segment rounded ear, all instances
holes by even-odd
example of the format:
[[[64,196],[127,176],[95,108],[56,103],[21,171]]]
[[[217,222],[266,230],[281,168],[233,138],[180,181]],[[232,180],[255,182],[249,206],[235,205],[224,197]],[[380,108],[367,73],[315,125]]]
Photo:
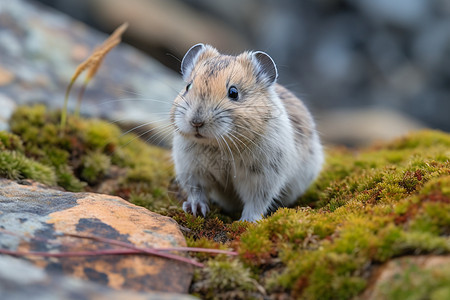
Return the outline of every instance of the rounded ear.
[[[199,56],[206,48],[204,44],[200,43],[191,47],[187,52],[183,58],[181,64],[181,71],[183,78],[184,81],[187,81],[192,71]]]
[[[259,80],[265,81],[269,84],[274,84],[278,77],[278,72],[275,63],[271,57],[266,53],[261,51],[257,51],[252,53],[252,57],[254,62],[256,66],[256,75]]]

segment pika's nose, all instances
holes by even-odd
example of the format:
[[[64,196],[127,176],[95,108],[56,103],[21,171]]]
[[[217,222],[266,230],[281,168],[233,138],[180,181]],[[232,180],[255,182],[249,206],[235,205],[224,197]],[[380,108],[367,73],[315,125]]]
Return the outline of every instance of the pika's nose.
[[[191,123],[191,124],[193,127],[198,128],[202,127],[204,125],[204,121],[198,118],[193,118],[190,123]]]

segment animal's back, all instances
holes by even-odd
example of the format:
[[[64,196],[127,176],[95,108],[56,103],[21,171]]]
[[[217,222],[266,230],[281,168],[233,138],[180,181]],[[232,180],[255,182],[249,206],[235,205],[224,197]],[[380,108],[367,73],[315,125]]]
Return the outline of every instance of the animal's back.
[[[320,171],[324,160],[322,148],[312,115],[302,101],[286,88],[276,83],[275,90],[285,108],[290,122],[293,129],[298,161],[292,162],[292,168],[297,169],[291,179],[287,184],[283,194],[285,198],[280,200],[287,205],[292,204],[299,196],[303,194],[312,181],[316,178]]]

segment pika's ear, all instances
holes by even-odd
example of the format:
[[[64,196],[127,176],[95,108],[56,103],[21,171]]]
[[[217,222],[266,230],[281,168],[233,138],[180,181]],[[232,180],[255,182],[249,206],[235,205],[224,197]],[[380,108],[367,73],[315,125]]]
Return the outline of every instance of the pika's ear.
[[[253,63],[254,63],[257,78],[262,81],[266,81],[269,85],[274,84],[278,77],[278,72],[275,63],[271,57],[267,53],[260,51],[256,51],[251,54]]]
[[[205,51],[206,49],[205,45],[201,43],[200,43],[191,47],[187,52],[183,58],[181,64],[181,71],[183,79],[183,80],[187,82],[190,75],[201,53]]]

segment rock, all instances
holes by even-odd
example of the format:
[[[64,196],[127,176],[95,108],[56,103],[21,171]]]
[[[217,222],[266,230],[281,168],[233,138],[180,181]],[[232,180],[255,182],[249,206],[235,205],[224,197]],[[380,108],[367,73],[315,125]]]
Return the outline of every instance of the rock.
[[[318,115],[319,130],[322,134],[323,139],[325,143],[338,144],[344,144],[348,146],[355,146],[368,145],[375,140],[378,141],[385,141],[403,136],[412,131],[421,129],[425,127],[421,123],[399,112],[382,109],[359,110],[355,109],[343,110]]]
[[[236,0],[224,1],[192,0],[152,1],[136,0],[123,2],[115,0],[120,6],[104,0],[80,0],[75,2],[39,0],[65,12],[82,18],[87,23],[111,30],[116,24],[131,15],[133,38],[128,41],[141,47],[178,72],[180,64],[169,53],[179,58],[193,44],[199,42],[210,42],[223,51],[230,53],[239,53],[245,49],[257,49],[266,51],[274,58],[280,69],[280,83],[287,85],[306,101],[316,111],[325,112],[350,108],[366,109],[375,106],[402,112],[433,128],[450,131],[450,123],[447,112],[450,108],[449,62],[450,32],[450,0],[381,0],[377,1],[367,0],[278,1]]]
[[[77,66],[100,44],[106,39],[106,35],[98,32],[79,22],[75,21],[66,15],[29,1],[5,1],[0,6],[0,52],[2,56],[0,63],[0,107],[3,107],[5,97],[12,99],[16,104],[45,103],[48,107],[57,109],[63,106],[65,90]],[[173,100],[183,84],[180,76],[134,48],[122,43],[107,55],[95,77],[89,84],[86,90],[81,107],[82,114],[93,117],[100,117],[112,120],[127,120],[139,123],[162,119],[160,112],[167,112]],[[69,102],[69,108],[74,109],[80,84],[84,78],[83,74],[74,87]]]
[[[71,277],[44,271],[44,270],[25,260],[7,256],[0,256],[0,293],[3,299],[25,300],[32,299],[65,299],[69,300],[90,299],[116,299],[139,300],[176,299],[187,300],[196,298],[187,295],[171,293],[153,292],[137,292],[126,290],[118,291],[96,283],[86,281]]]
[[[413,256],[397,258],[390,261],[379,268],[372,277],[369,286],[361,296],[360,299],[372,300],[379,299],[393,299],[391,292],[397,288],[397,296],[404,295],[409,293],[415,296],[407,299],[449,299],[450,293],[450,289],[436,287],[432,288],[431,292],[427,290],[435,279],[433,275],[442,280],[442,276],[447,269],[447,282],[450,281],[448,269],[450,271],[450,256]],[[418,271],[430,271],[428,279],[423,273]],[[438,297],[430,297],[430,294],[440,295]],[[401,282],[404,278],[407,282]],[[448,297],[442,297],[445,293]],[[403,297],[396,299],[406,299]],[[406,294],[399,294],[401,292]]]
[[[102,12],[99,16],[99,21],[112,28],[116,24],[125,20],[133,21],[133,25],[130,29],[130,35],[136,40],[141,40],[141,47],[146,48],[154,47],[161,48],[166,46],[168,39],[170,39],[171,48],[167,48],[171,54],[180,59],[184,56],[185,52],[193,45],[199,42],[209,43],[225,51],[231,52],[237,48],[248,49],[249,43],[242,33],[229,27],[227,23],[207,15],[202,10],[196,9],[183,2],[155,0],[151,2],[138,0],[130,0],[126,2],[118,0],[98,0],[96,1],[87,1],[93,10]],[[177,59],[171,58],[175,69],[179,70],[179,63]]]
[[[287,85],[315,111],[325,113],[349,108],[362,109],[380,107],[401,112],[429,127],[449,131],[450,89],[449,81],[450,7],[448,0],[355,1],[351,0],[296,1],[288,0],[282,2],[248,0],[244,2],[237,0],[222,2],[201,0],[145,1],[140,0],[126,1],[85,0],[73,1],[39,0],[109,31],[125,20],[130,21],[130,26],[124,37],[127,42],[134,43],[178,72],[180,58],[189,47],[198,42],[210,42],[226,53],[239,53],[245,49],[258,49],[266,51],[276,60],[280,70],[280,83]],[[0,50],[3,58],[0,63],[0,85],[2,93],[21,104],[36,101],[51,103],[51,107],[61,107],[65,88],[75,67],[104,37],[91,29],[60,14],[28,1],[4,1],[0,9]],[[167,113],[171,102],[183,85],[180,76],[126,45],[122,45],[108,55],[96,78],[88,87],[81,110],[85,115],[102,116],[112,120],[123,119],[137,123],[150,122],[163,119],[162,126],[168,123],[161,113]],[[72,97],[71,108],[75,101]]]
[[[378,21],[384,22],[406,27],[407,28],[417,26],[423,22],[423,19],[429,17],[432,6],[430,3],[434,1],[422,0],[396,0],[398,1],[383,0],[374,1],[366,0],[362,1],[354,1],[355,5],[364,11],[364,13]]]
[[[139,247],[168,247],[185,246],[185,240],[174,220],[151,212],[144,208],[133,205],[118,197],[89,193],[71,193],[45,188],[37,184],[22,185],[6,180],[0,180],[0,248],[5,249],[27,251],[44,251],[49,252],[100,250],[119,247],[90,240],[64,236],[60,233],[88,234],[130,243]],[[142,292],[157,291],[164,292],[187,293],[192,277],[192,266],[183,263],[152,256],[136,255],[113,256],[67,257],[61,258],[28,258],[31,262],[46,272],[68,275],[109,287],[117,290],[126,289]]]

